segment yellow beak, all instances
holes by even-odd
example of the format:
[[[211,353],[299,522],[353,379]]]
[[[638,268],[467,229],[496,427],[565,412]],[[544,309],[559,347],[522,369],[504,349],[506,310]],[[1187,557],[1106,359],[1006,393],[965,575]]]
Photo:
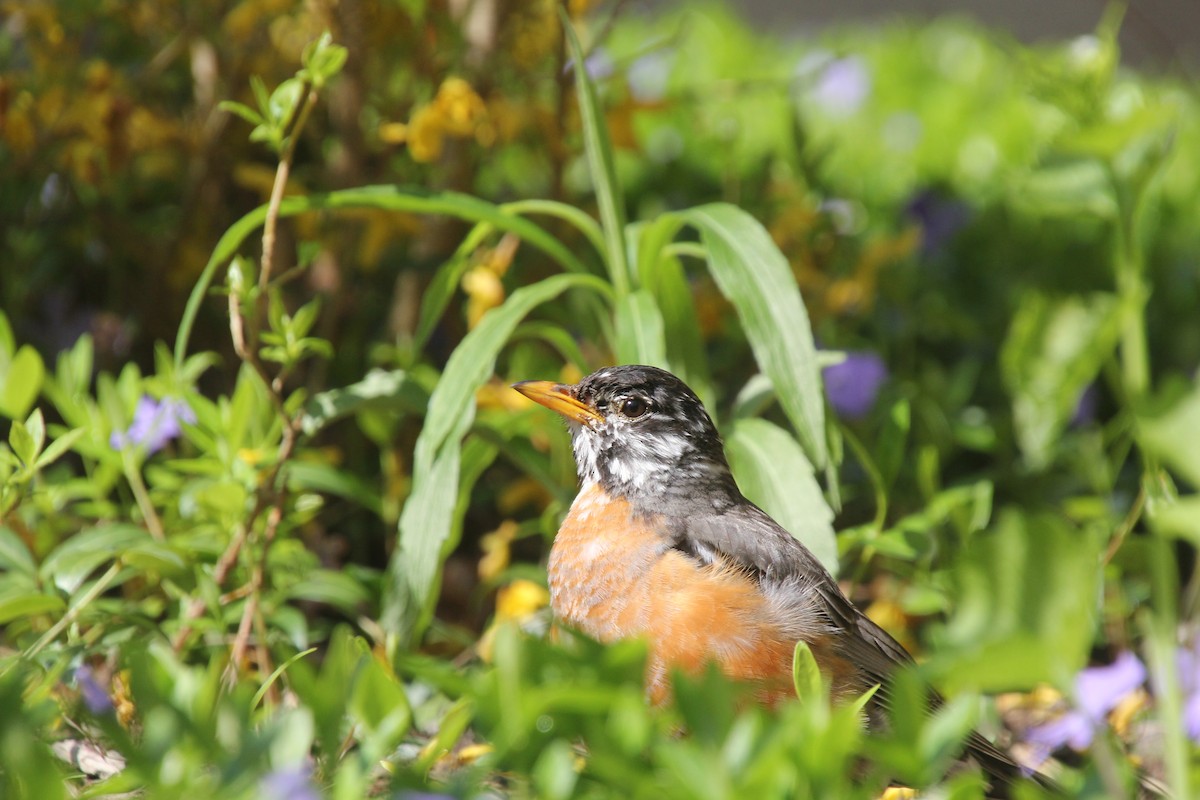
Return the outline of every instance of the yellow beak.
[[[525,381],[513,384],[512,388],[535,402],[552,410],[575,422],[582,424],[591,422],[604,423],[604,417],[593,408],[572,396],[570,392],[571,386],[548,381]]]

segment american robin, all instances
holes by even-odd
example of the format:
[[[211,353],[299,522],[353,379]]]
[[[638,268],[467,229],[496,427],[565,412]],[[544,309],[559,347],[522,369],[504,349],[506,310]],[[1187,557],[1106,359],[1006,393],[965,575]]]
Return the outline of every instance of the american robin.
[[[759,697],[769,705],[792,693],[793,652],[797,641],[807,642],[835,697],[857,696],[879,683],[880,710],[886,703],[888,677],[898,666],[913,663],[909,652],[847,600],[830,574],[805,546],[741,494],[731,474],[719,434],[697,396],[678,377],[652,366],[618,366],[597,371],[574,385],[532,380],[513,385],[518,392],[566,417],[582,486],[555,538],[548,563],[552,610],[561,621],[603,642],[641,636],[650,644],[646,689],[653,700],[666,697],[671,670],[695,671],[714,661],[730,677],[756,685]],[[997,795],[1022,774],[1017,764],[982,737],[974,733],[966,744],[967,755],[983,769]]]

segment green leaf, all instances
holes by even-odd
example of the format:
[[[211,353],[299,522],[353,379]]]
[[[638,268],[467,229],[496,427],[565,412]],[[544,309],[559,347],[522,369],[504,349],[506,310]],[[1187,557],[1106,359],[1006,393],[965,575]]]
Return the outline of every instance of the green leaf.
[[[83,428],[76,428],[64,433],[53,441],[46,448],[38,457],[35,464],[36,468],[41,469],[54,462],[68,451],[87,431]]]
[[[903,462],[905,448],[911,424],[911,412],[908,400],[903,398],[896,401],[889,410],[887,418],[880,433],[876,453],[876,462],[884,487],[890,488],[896,480]]]
[[[40,408],[35,408],[25,422],[25,426],[32,440],[32,454],[30,457],[31,461],[36,461],[38,455],[42,451],[45,441],[45,424],[43,415]]]
[[[326,569],[316,569],[308,573],[305,577],[288,587],[285,595],[290,599],[303,600],[328,604],[350,615],[361,613],[362,607],[371,599],[367,589],[351,575]]]
[[[1121,309],[1116,296],[1096,293],[1085,297],[1079,296],[1055,299],[1039,294],[1028,295],[1015,315],[1001,353],[1001,366],[1006,385],[1013,399],[1014,426],[1024,459],[1034,468],[1046,467],[1053,455],[1053,448],[1074,411],[1081,395],[1114,351],[1120,331]]]
[[[67,594],[73,593],[96,568],[119,557],[129,548],[151,540],[148,531],[129,524],[118,523],[85,530],[69,539],[50,553],[41,565],[40,576],[44,581],[52,582]]]
[[[7,592],[0,593],[0,624],[7,624],[17,619],[43,614],[60,612],[65,609],[65,603],[61,597],[46,594],[33,590],[19,592]]]
[[[1065,217],[1074,218],[1085,215],[1103,219],[1113,219],[1117,212],[1117,204],[1109,176],[1101,163],[1088,159],[1077,159],[1053,164],[1036,169],[1014,187],[1012,195],[1012,204],[1033,216],[1043,218]]]
[[[290,462],[287,468],[287,478],[290,488],[294,491],[314,491],[334,495],[351,501],[365,508],[378,516],[383,515],[383,503],[378,487],[367,482],[351,473],[328,464],[298,461]]]
[[[1191,542],[1193,546],[1200,547],[1200,495],[1188,495],[1167,503],[1156,503],[1148,508],[1149,519],[1155,532],[1161,535],[1176,537]]]
[[[806,702],[816,701],[823,702],[827,691],[824,679],[809,645],[803,641],[798,641],[794,649],[793,668],[793,680],[797,697]]]
[[[747,213],[729,204],[716,203],[676,213],[699,231],[709,254],[709,268],[720,289],[735,307],[762,371],[773,383],[781,406],[793,426],[810,460],[818,470],[824,470],[828,462],[821,377],[808,316],[790,266],[763,226]]]
[[[218,104],[219,109],[232,113],[240,117],[244,120],[255,126],[263,124],[265,121],[261,115],[256,111],[245,105],[234,101],[224,100]]]
[[[556,739],[543,749],[533,768],[531,776],[539,797],[548,800],[564,800],[571,797],[578,779],[578,774],[575,767],[576,756],[572,745],[561,739]]]
[[[398,408],[410,411],[417,411],[424,409],[429,397],[420,384],[401,369],[372,369],[357,383],[318,393],[309,399],[300,418],[301,429],[310,437],[321,429],[342,418],[371,408]]]
[[[738,419],[726,436],[726,447],[732,469],[740,487],[747,497],[761,507],[809,549],[832,574],[836,574],[838,563],[837,545],[832,525],[833,516],[815,479],[812,467],[799,445],[785,430],[763,419]]]
[[[615,324],[616,336],[615,349],[618,363],[629,364],[644,364],[663,368],[667,366],[663,319],[652,295],[643,289],[633,292],[618,300],[615,311]]]
[[[25,417],[42,387],[45,375],[45,368],[41,357],[35,349],[28,345],[22,345],[7,363],[7,370],[0,372],[0,415],[14,419]],[[0,360],[0,367],[4,366],[4,361]]]
[[[521,320],[534,308],[571,288],[587,288],[604,294],[609,288],[600,278],[588,275],[557,275],[516,291],[500,306],[490,310],[454,351],[429,401],[429,411],[415,447],[412,491],[401,513],[398,546],[391,559],[384,594],[382,620],[384,628],[395,633],[399,642],[409,643],[419,633],[433,598],[443,545],[451,534],[458,492],[461,442],[475,419],[475,393],[494,372],[495,359]]]
[[[147,539],[127,547],[121,554],[122,561],[130,566],[142,571],[173,577],[179,577],[187,572],[190,563],[176,549],[164,542]]]
[[[585,55],[565,8],[560,7],[559,12],[572,64],[585,148],[606,243],[606,251],[609,273],[617,298],[622,298],[630,290],[630,278],[627,252],[625,214],[605,119],[599,106],[594,87],[584,67]]]
[[[0,525],[0,567],[0,571],[17,573],[32,576],[36,576],[36,567],[31,553],[28,548],[18,535],[8,527]]]
[[[33,438],[24,422],[20,420],[14,420],[9,431],[9,444],[13,452],[25,466],[32,467],[36,457],[37,452]]]
[[[1200,383],[1186,384],[1180,380],[1166,385],[1153,405],[1140,411],[1137,417],[1137,440],[1143,448],[1179,474],[1195,487],[1200,488],[1200,437]]]
[[[364,728],[367,735],[360,739],[375,759],[384,756],[397,746],[409,729],[412,719],[412,713],[403,685],[372,656],[367,656],[363,660],[355,680],[348,705],[348,710],[353,718]]]
[[[16,347],[14,335],[7,315],[2,311],[0,311],[0,363],[5,363],[9,361],[15,351]]]

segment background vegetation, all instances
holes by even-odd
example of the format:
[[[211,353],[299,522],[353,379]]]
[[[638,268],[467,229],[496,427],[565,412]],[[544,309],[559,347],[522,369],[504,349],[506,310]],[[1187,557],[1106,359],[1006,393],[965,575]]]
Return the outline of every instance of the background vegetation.
[[[1139,771],[1190,797],[1200,733],[1200,580],[1193,561],[1200,538],[1200,268],[1200,105],[1190,82],[1121,68],[1114,8],[1088,37],[1032,49],[959,20],[832,32],[805,42],[754,34],[722,6],[698,5],[650,19],[616,4],[246,1],[115,5],[9,2],[0,34],[0,426],[0,780],[5,796],[287,797],[456,796],[877,797],[892,777],[954,798],[980,795],[974,775],[944,776],[963,735],[978,726],[1081,797],[1127,797]],[[830,709],[799,660],[801,700],[773,715],[743,705],[718,675],[683,682],[671,709],[644,707],[640,646],[546,641],[544,554],[574,491],[574,470],[562,424],[506,388],[524,378],[570,379],[620,361],[661,364],[688,379],[719,420],[740,484],[840,574],[850,595],[922,659],[920,673],[952,699],[928,717],[918,676],[900,677],[894,731],[866,738],[852,708]]]

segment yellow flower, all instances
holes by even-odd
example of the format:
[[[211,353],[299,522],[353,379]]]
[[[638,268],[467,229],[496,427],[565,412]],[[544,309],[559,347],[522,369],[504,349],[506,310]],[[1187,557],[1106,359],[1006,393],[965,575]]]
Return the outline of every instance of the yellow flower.
[[[486,107],[482,99],[465,80],[457,77],[451,77],[443,81],[434,100],[434,106],[442,116],[442,124],[447,132],[458,137],[474,136],[475,128],[486,115]]]
[[[548,590],[540,584],[524,579],[519,579],[498,591],[496,606],[496,622],[510,621],[522,621],[548,605],[550,598]]]
[[[510,546],[520,527],[513,520],[506,520],[495,530],[481,537],[480,545],[484,553],[478,564],[477,570],[480,579],[485,582],[490,582],[500,575],[510,562],[511,551]]]
[[[519,579],[499,590],[497,594],[495,618],[491,626],[485,631],[478,644],[478,653],[485,662],[491,661],[496,629],[502,625],[514,622],[518,624],[532,620],[537,612],[549,604],[549,593],[546,588],[529,580]]]
[[[474,329],[486,312],[502,303],[506,294],[499,276],[492,270],[484,266],[476,266],[463,275],[461,285],[468,298],[466,313],[469,328]]]
[[[442,116],[435,106],[428,105],[416,110],[407,128],[407,143],[413,159],[420,163],[429,163],[440,157],[443,149],[445,131],[442,121]]]

